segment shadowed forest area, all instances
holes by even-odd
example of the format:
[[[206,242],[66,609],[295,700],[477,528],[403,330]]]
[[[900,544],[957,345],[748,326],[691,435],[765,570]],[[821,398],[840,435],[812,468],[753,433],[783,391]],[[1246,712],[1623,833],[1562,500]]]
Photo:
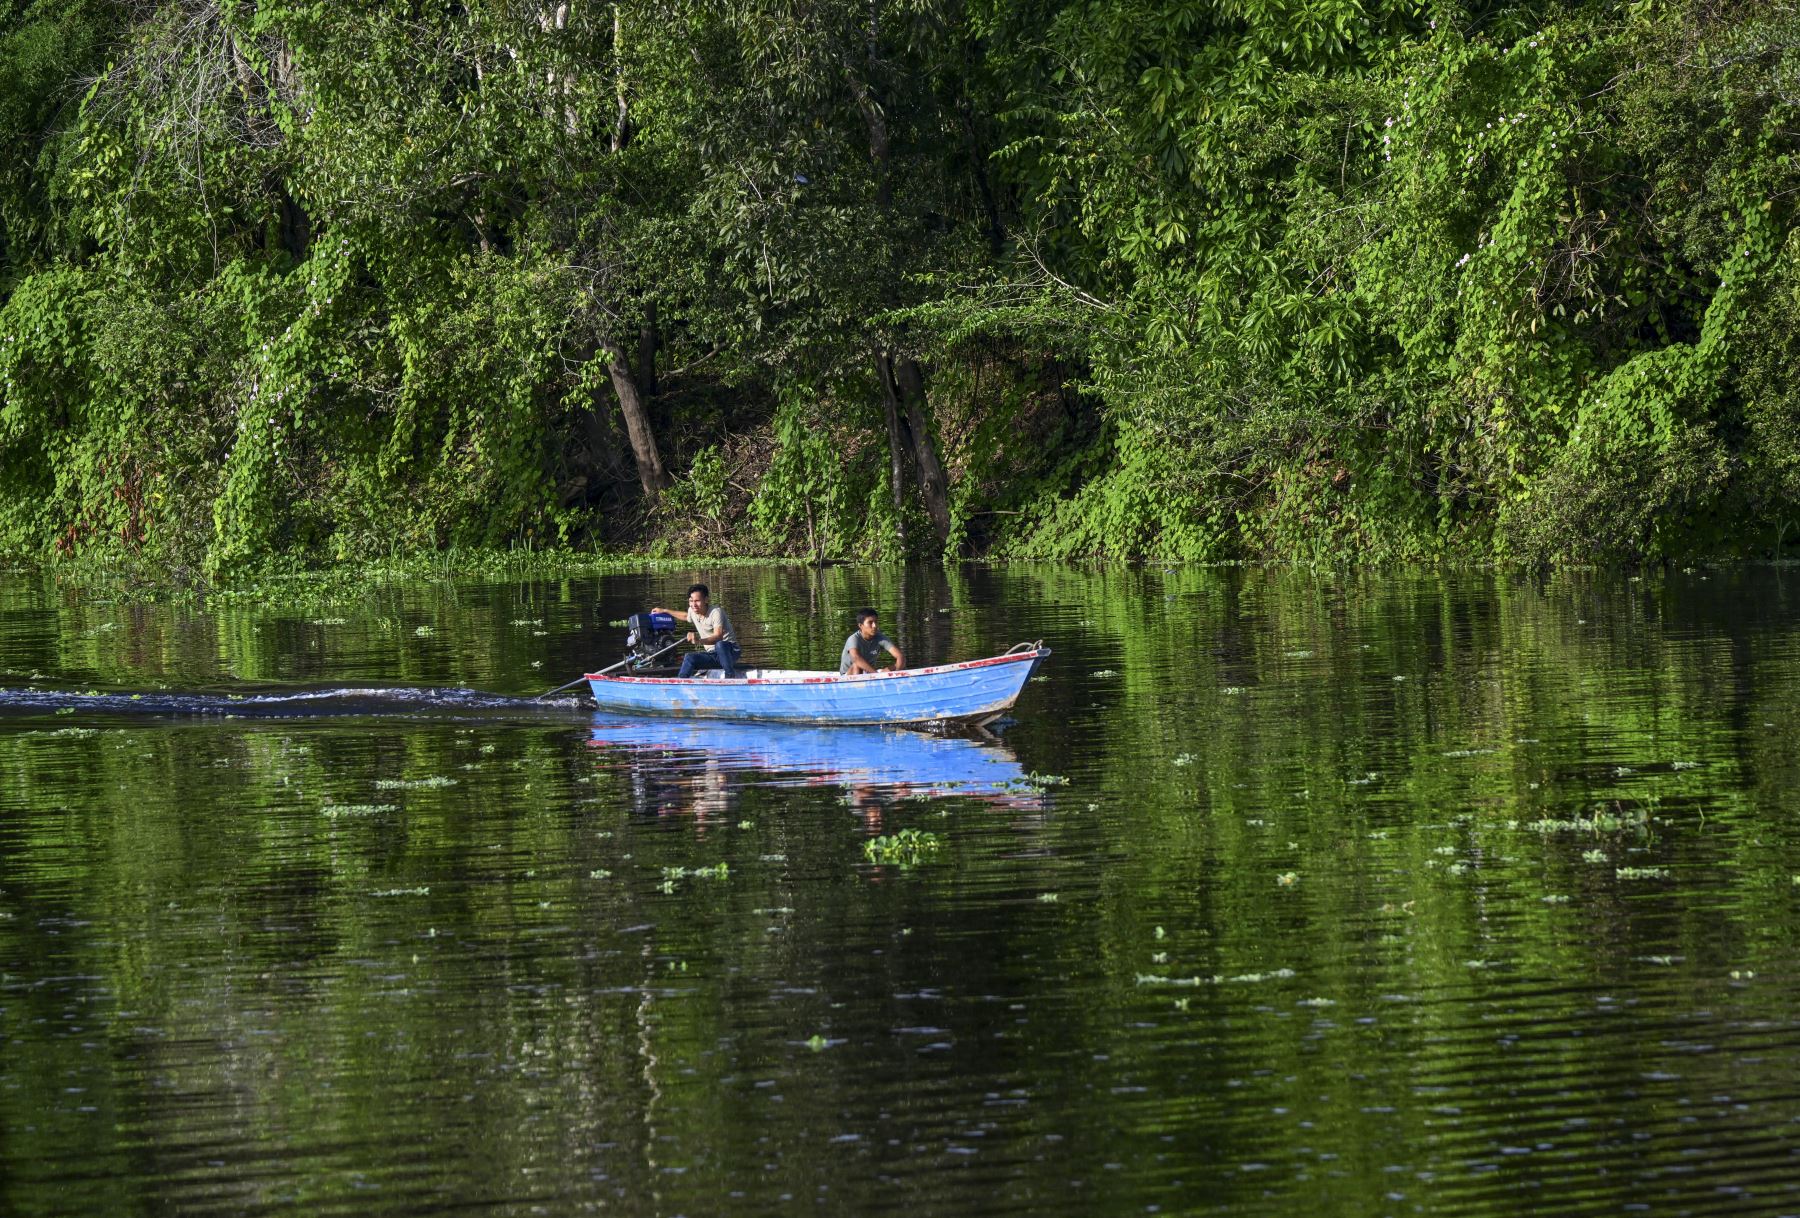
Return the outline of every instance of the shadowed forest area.
[[[1791,0],[1484,3],[1480,0],[540,0],[343,4],[312,0],[0,0],[0,552],[25,559],[124,554],[208,572],[459,547],[590,547],[720,555],[1595,561],[1774,555],[1800,538],[1800,245],[1793,238],[1800,132],[1800,5]]]

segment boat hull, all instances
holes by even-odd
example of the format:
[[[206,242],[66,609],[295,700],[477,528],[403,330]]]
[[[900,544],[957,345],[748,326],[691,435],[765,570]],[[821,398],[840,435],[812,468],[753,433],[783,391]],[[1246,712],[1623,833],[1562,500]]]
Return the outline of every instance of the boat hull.
[[[858,725],[990,722],[1010,709],[1049,649],[1039,648],[951,665],[849,676],[821,673],[794,673],[726,679],[715,676],[678,679],[585,674],[595,703],[602,709],[631,713],[789,723]]]

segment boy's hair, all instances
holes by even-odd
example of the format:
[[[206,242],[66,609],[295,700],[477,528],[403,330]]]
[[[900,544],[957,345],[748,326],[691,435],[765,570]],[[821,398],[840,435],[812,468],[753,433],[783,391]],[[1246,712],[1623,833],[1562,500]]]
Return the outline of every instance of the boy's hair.
[[[879,614],[872,608],[862,608],[857,611],[855,616],[856,624],[859,628],[867,620],[873,618],[878,620]]]
[[[710,591],[707,585],[703,583],[697,583],[690,586],[687,591],[690,596],[697,592],[710,601]]]

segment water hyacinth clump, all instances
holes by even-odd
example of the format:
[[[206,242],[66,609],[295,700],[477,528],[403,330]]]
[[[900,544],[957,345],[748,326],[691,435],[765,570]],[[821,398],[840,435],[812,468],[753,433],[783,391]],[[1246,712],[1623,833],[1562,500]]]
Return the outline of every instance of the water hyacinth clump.
[[[439,789],[456,785],[458,780],[445,776],[433,776],[419,779],[378,779],[374,785],[379,790]]]
[[[1627,809],[1597,810],[1587,817],[1556,818],[1545,817],[1523,824],[1521,828],[1541,834],[1568,833],[1597,833],[1641,829],[1649,824],[1649,813],[1643,808]]]
[[[681,866],[667,866],[662,869],[662,875],[665,881],[671,881],[689,878],[720,880],[728,878],[729,874],[728,862],[722,861],[714,865],[689,868]]]
[[[1232,975],[1218,974],[1209,975],[1175,976],[1141,973],[1136,975],[1136,985],[1143,986],[1193,987],[1224,984],[1245,985],[1257,984],[1268,981],[1290,979],[1296,975],[1293,969],[1282,967],[1273,970]]]
[[[942,845],[942,840],[938,835],[912,828],[904,828],[891,835],[877,836],[864,842],[863,851],[866,858],[873,863],[897,865],[903,867],[916,865],[937,854]]]
[[[321,808],[320,815],[328,819],[359,818],[377,816],[392,813],[399,810],[398,806],[393,804],[328,804]]]

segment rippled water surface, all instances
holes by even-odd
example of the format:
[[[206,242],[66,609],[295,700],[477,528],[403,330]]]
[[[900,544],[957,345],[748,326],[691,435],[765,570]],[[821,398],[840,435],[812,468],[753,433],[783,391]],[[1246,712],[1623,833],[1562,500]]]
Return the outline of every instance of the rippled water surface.
[[[1319,577],[1282,571],[1010,569],[696,571],[732,611],[752,663],[831,666],[859,604],[874,603],[915,663],[971,658],[1041,637],[1054,651],[996,740],[623,720],[528,697],[618,655],[626,613],[679,600],[691,575],[380,586],[348,599],[256,606],[135,606],[29,575],[0,576],[0,1206],[5,1214],[423,1213],[1403,1214],[1800,1212],[1800,580],[1773,570],[1652,575]]]

